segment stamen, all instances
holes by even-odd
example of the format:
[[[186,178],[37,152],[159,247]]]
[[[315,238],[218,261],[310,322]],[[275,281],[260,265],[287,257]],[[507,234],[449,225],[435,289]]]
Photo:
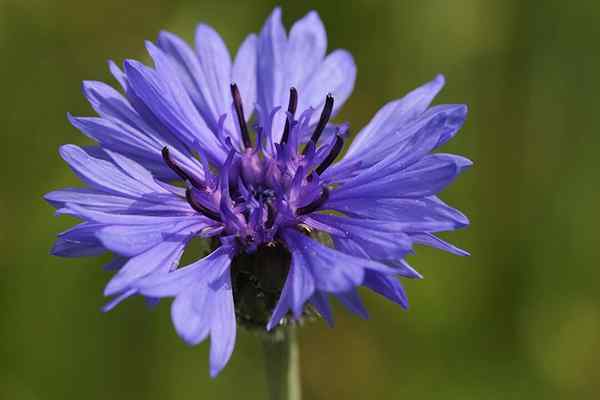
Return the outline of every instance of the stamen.
[[[235,83],[230,86],[235,109],[237,115],[243,142],[245,148],[249,148],[252,147],[244,114],[243,109],[241,98],[237,85]]]
[[[332,95],[328,94],[319,120],[316,128],[312,135],[310,140],[316,144],[317,143],[331,116],[333,108],[334,103],[334,99]]]
[[[222,222],[220,215],[204,206],[201,204],[193,197],[191,189],[187,188],[185,193],[186,199],[192,208],[205,216],[218,222]]]
[[[296,215],[301,215],[310,213],[318,209],[328,200],[329,196],[329,190],[325,185],[322,189],[321,195],[315,200],[311,203],[306,206],[298,208],[296,211]]]
[[[333,162],[337,157],[341,151],[343,147],[343,141],[342,136],[336,135],[336,140],[331,150],[327,156],[315,170],[318,175],[321,175]]]
[[[162,150],[162,157],[167,166],[172,170],[180,177],[185,181],[189,181],[193,186],[199,190],[205,190],[205,185],[192,176],[188,175],[185,171],[174,162],[170,155],[169,149],[165,146]]]
[[[296,111],[297,107],[298,95],[297,91],[294,87],[290,87],[290,92],[288,108],[288,113],[293,117]],[[290,124],[289,116],[286,121],[280,144],[284,144],[287,143],[289,136]]]

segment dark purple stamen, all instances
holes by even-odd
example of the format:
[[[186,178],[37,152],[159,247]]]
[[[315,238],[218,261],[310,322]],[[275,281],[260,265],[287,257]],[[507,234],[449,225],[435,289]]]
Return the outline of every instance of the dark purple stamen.
[[[219,214],[209,209],[198,202],[193,196],[191,189],[188,188],[185,193],[186,199],[192,208],[201,214],[205,216],[218,222],[222,222],[221,218]]]
[[[331,116],[333,108],[334,103],[334,99],[332,95],[328,94],[319,120],[316,128],[312,135],[310,140],[316,144],[317,143]]]
[[[251,148],[252,146],[244,114],[241,97],[237,86],[235,83],[230,86],[235,110],[236,112],[244,146],[246,148]]]
[[[321,175],[333,162],[337,157],[341,151],[343,147],[343,141],[342,136],[336,135],[336,140],[331,150],[327,156],[315,170],[318,175]]]
[[[172,170],[180,177],[185,181],[189,181],[194,187],[200,190],[204,190],[206,186],[195,178],[189,175],[180,167],[174,162],[170,155],[169,149],[165,146],[162,150],[162,157],[167,166]]]
[[[325,185],[322,189],[321,195],[315,200],[311,203],[306,206],[298,208],[296,211],[296,215],[301,215],[310,213],[318,209],[328,200],[329,196],[329,190]]]
[[[296,111],[297,107],[298,95],[297,91],[294,87],[290,87],[290,92],[288,108],[288,113],[293,117]],[[287,143],[289,137],[290,125],[290,117],[287,117],[282,137],[280,143],[283,144]]]

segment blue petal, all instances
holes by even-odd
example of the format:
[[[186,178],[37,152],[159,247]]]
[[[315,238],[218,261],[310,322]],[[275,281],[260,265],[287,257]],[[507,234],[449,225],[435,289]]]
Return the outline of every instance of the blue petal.
[[[327,247],[311,239],[305,235],[294,229],[285,229],[282,235],[292,255],[292,263],[279,301],[267,326],[269,330],[276,326],[290,308],[293,312],[296,319],[301,315],[304,303],[310,299],[316,291],[332,293],[345,295],[363,282],[365,270],[370,269],[389,273],[393,273],[393,269],[378,262],[349,255]]]
[[[442,153],[437,153],[433,155],[437,161],[448,161],[454,163],[457,167],[459,173],[461,173],[469,168],[473,165],[472,161],[464,157],[452,154]]]
[[[174,140],[171,135],[167,135],[164,128],[158,129],[143,119],[121,95],[109,86],[99,82],[84,82],[84,93],[102,118],[92,117],[74,117],[68,113],[69,122],[87,136],[101,144],[105,148],[119,152],[143,163],[145,167],[154,173],[172,180],[176,177],[164,164],[161,154],[162,147],[168,146],[172,149],[190,155],[183,147],[180,141]],[[201,176],[202,171],[193,160],[189,164],[196,167]]]
[[[322,292],[316,291],[311,298],[310,301],[325,320],[330,327],[333,327],[334,323],[333,316],[329,302],[327,298],[327,294]]]
[[[325,224],[336,228],[343,232],[343,235],[333,233],[332,238],[336,248],[355,256],[380,260],[398,259],[402,258],[411,251],[412,242],[409,236],[405,232],[406,224],[390,221],[351,218],[328,215],[315,214],[312,218]]]
[[[135,180],[113,164],[107,161],[91,157],[85,151],[78,147],[73,145],[65,145],[60,148],[60,154],[78,176],[90,186],[109,191],[110,192],[137,197],[145,193],[151,193],[157,191],[155,188],[151,188],[146,184]]]
[[[197,55],[193,51],[188,44],[176,35],[164,31],[159,34],[158,44],[162,51],[171,57],[173,63],[173,67],[176,71],[185,88],[188,92],[198,111],[203,117],[206,123],[214,133],[216,133],[218,116],[226,110],[217,110],[211,101],[210,94],[206,92],[207,80],[212,78],[205,75]]]
[[[372,199],[391,198],[415,198],[435,195],[452,182],[467,165],[466,158],[455,159],[443,155],[433,154],[424,157],[418,162],[405,169],[390,172],[383,168],[377,174],[373,171],[370,175],[373,179],[367,181],[360,176],[355,181],[351,180],[332,192],[330,197],[332,200],[368,198]]]
[[[385,263],[396,268],[396,272],[398,276],[400,276],[412,279],[423,279],[423,276],[409,265],[403,258],[402,260],[389,260]]]
[[[350,53],[344,50],[336,50],[329,54],[315,72],[299,90],[299,98],[303,101],[306,106],[311,106],[317,109],[322,108],[327,94],[331,93],[335,99],[333,111],[333,116],[337,113],[351,94],[354,86],[356,75],[356,66],[353,58]],[[317,122],[319,115],[315,113],[313,116],[313,123]]]
[[[217,137],[216,120],[226,109],[224,104],[215,104],[213,95],[211,105],[211,98],[207,98],[206,87],[219,87],[223,84],[214,80],[221,79],[212,71],[200,71],[201,73],[192,77],[202,81],[195,85],[186,84],[186,74],[178,74],[178,62],[150,42],[146,42],[146,47],[155,64],[157,76],[168,91],[171,99],[179,111],[181,119],[187,122],[195,131],[191,131],[192,137],[196,136],[196,141],[203,146],[214,146]],[[193,101],[199,90],[202,101],[199,105]],[[221,88],[220,97],[228,96],[227,86]],[[230,66],[226,67],[229,75]],[[187,144],[196,143],[192,141]]]
[[[210,363],[210,372],[212,377],[216,376],[225,365],[231,356],[234,347],[236,332],[236,323],[232,290],[229,270],[232,254],[232,249],[227,247],[221,247],[205,258],[193,264],[167,274],[154,274],[138,281],[134,286],[141,294],[156,297],[176,297],[171,310],[173,323],[179,336],[190,345],[195,345],[201,342],[210,334],[211,338]]]
[[[143,184],[155,192],[161,193],[166,191],[161,185],[157,184],[152,173],[140,164],[118,153],[105,149],[106,154],[111,158],[115,165],[121,168],[121,170],[137,181]]]
[[[213,163],[221,164],[225,157],[225,151],[196,110],[187,93],[178,79],[168,58],[162,52],[149,43],[148,48],[157,66],[157,71],[152,70],[138,62],[131,60],[125,61],[125,71],[129,82],[134,92],[152,112],[155,116],[189,146],[199,144]]]
[[[144,297],[145,303],[148,309],[152,310],[156,308],[156,306],[160,303],[160,299],[151,297]]]
[[[92,243],[68,240],[62,238],[58,238],[53,245],[50,253],[55,256],[70,258],[93,256],[98,256],[104,254],[107,250],[98,242]]]
[[[436,232],[461,228],[469,224],[467,217],[459,211],[449,206],[434,196],[416,199],[388,198],[378,199],[362,198],[342,200],[330,200],[325,204],[324,208],[340,211],[352,216],[363,218],[402,222],[406,225],[402,228],[406,232],[414,232],[423,231]]]
[[[145,120],[131,104],[129,100],[124,97],[112,87],[101,82],[87,81],[82,84],[84,94],[92,106],[102,118],[75,118],[69,115],[70,122],[83,132],[106,147],[133,157],[138,157],[146,161],[152,161],[164,167],[161,155],[162,148],[167,145],[189,155],[179,140],[175,140],[171,135],[166,133],[164,128],[154,123],[155,119]],[[145,167],[150,167],[151,163],[144,162]],[[157,172],[164,173],[161,169]]]
[[[280,96],[283,91],[284,78],[285,52],[287,45],[286,33],[281,20],[281,12],[280,8],[275,8],[265,24],[259,36],[257,51],[257,82],[259,90],[257,98],[262,112],[268,114],[275,106],[282,105]]]
[[[82,85],[82,90],[85,96],[93,108],[101,117],[126,123],[132,126],[140,128],[148,128],[146,123],[140,117],[137,113],[131,106],[125,97],[112,87],[102,82],[94,81],[84,81]]]
[[[125,74],[121,69],[113,60],[109,60],[108,63],[110,72],[119,84],[123,90],[125,90],[127,86],[127,79]]]
[[[129,258],[121,257],[116,257],[108,263],[103,266],[104,271],[117,271],[121,269],[127,262]]]
[[[166,145],[162,143],[123,123],[118,120],[112,120],[103,118],[89,117],[74,117],[68,114],[69,122],[87,136],[101,144],[106,148],[115,150],[123,153],[151,159],[158,160],[160,156],[161,149]]]
[[[51,192],[44,195],[44,199],[57,208],[65,207],[67,203],[76,204],[80,205],[88,209],[108,213],[133,214],[138,213],[142,214],[169,213],[178,213],[181,215],[189,215],[193,213],[193,209],[181,198],[168,193],[159,193],[146,195],[142,198],[137,199],[109,194],[97,190],[84,188],[69,188]]]
[[[315,214],[312,220],[319,221],[324,227],[335,226],[336,230],[327,230],[330,234],[336,249],[351,255],[383,262],[390,267],[383,269],[368,269],[365,276],[373,271],[382,276],[397,275],[414,279],[422,279],[421,275],[411,267],[402,257],[412,251],[413,233],[403,231],[412,224],[396,223],[391,220],[378,220],[346,218],[330,215]]]
[[[240,91],[242,98],[242,102],[246,119],[249,120],[254,109],[257,98],[257,36],[254,34],[250,34],[241,45],[237,53],[231,72],[231,82],[236,83]]]
[[[182,231],[195,231],[199,232],[208,225],[193,219],[176,222],[168,222],[160,224],[140,225],[114,225],[108,226],[98,229],[96,235],[103,245],[108,249],[117,254],[128,257],[135,256],[149,250],[165,240]]]
[[[208,336],[210,329],[210,320],[212,311],[208,297],[208,292],[209,288],[200,284],[190,285],[176,297],[171,308],[171,315],[174,327],[177,333],[184,341],[190,345],[195,345],[201,342]]]
[[[442,105],[431,108],[412,121],[402,126],[397,127],[388,135],[369,142],[369,146],[359,153],[346,155],[340,166],[351,162],[360,161],[363,168],[373,165],[386,158],[397,160],[398,165],[407,165],[410,160],[417,160],[427,153],[438,147],[454,136],[464,123],[467,110],[465,105]]]
[[[166,273],[172,270],[176,267],[183,252],[185,245],[190,237],[186,236],[177,240],[166,240],[145,252],[130,259],[109,282],[105,289],[105,295],[110,296],[118,294],[131,288],[136,281],[153,273]]]
[[[420,244],[425,245],[449,252],[456,255],[462,256],[466,256],[470,255],[468,252],[455,246],[440,239],[434,235],[429,233],[412,233],[410,235],[415,244]]]
[[[364,286],[365,286],[394,302],[400,305],[404,308],[408,308],[408,299],[401,284],[397,278],[379,273],[375,271],[367,271],[364,282]]]
[[[301,317],[305,302],[311,297],[315,290],[315,282],[312,273],[302,259],[297,251],[295,255],[292,250],[292,262],[278,303],[266,328],[269,330],[276,326],[285,315],[290,308],[296,319]]]
[[[298,111],[302,112],[310,108],[319,109],[323,107],[327,93],[331,93],[335,99],[333,112],[334,116],[349,96],[353,88],[356,74],[356,67],[351,55],[343,50],[336,50],[324,58],[327,45],[326,31],[317,13],[311,12],[295,23],[290,32],[289,40],[281,21],[281,11],[277,7],[268,19],[259,36],[258,53],[258,103],[263,113],[261,123],[265,127],[267,114],[277,106],[283,109],[273,117],[270,142],[279,142],[286,117],[284,110],[288,102],[290,87],[295,87],[299,93],[298,102]],[[315,124],[319,118],[319,113],[313,113],[310,123]]]
[[[204,24],[199,24],[196,30],[195,42],[196,46],[196,51],[199,61],[202,74],[197,78],[201,79],[201,88],[204,98],[217,115],[221,115],[227,111],[231,102],[231,97],[229,87],[231,80],[231,72],[232,64],[230,55],[225,44],[219,34],[209,26]]]
[[[441,106],[436,108],[432,108],[416,121],[408,126],[401,129],[393,135],[378,143],[373,143],[368,152],[357,157],[346,157],[337,165],[333,166],[329,173],[325,178],[330,180],[334,177],[339,179],[344,177],[344,172],[355,175],[349,180],[354,184],[370,181],[379,175],[388,175],[406,168],[413,164],[428,154],[438,146],[442,138],[455,133],[465,119],[456,118],[453,111],[447,110],[448,106]],[[348,171],[346,166],[356,161],[360,162],[360,169],[356,171]]]
[[[108,312],[115,308],[116,306],[128,298],[136,294],[136,293],[135,289],[130,289],[121,293],[115,297],[107,303],[101,308],[102,312]]]
[[[139,96],[134,91],[126,75],[113,61],[109,61],[109,67],[112,74],[119,83],[125,92],[128,102],[135,111],[141,118],[141,121],[132,125],[146,134],[157,137],[161,137],[172,147],[176,148],[181,151],[186,151],[186,144],[156,117]]]
[[[62,214],[69,215],[88,221],[95,222],[99,224],[114,225],[143,225],[172,222],[181,222],[185,221],[201,223],[215,223],[211,220],[198,214],[192,216],[188,215],[182,215],[178,213],[173,216],[168,213],[161,213],[160,216],[139,214],[126,214],[110,213],[94,210],[71,203],[67,203],[64,208],[57,211]]]
[[[227,274],[227,279],[223,286],[214,292],[213,297],[213,305],[211,323],[210,371],[211,378],[214,378],[224,367],[230,358],[234,348],[236,335],[236,320],[234,308],[234,303],[229,274]]]
[[[314,285],[308,286],[308,290],[312,286],[324,291],[331,292],[343,292],[361,284],[363,279],[365,264],[361,265],[362,260],[339,252],[323,245],[294,230],[290,229],[284,231],[283,236],[292,255],[292,264],[304,269],[314,278]],[[312,294],[312,289],[307,296],[302,296],[308,298]],[[365,260],[366,265],[370,262]]]
[[[161,274],[151,275],[136,282],[135,286],[141,294],[152,297],[172,297],[176,296],[189,286],[196,283],[200,283],[207,285],[211,284],[228,272],[232,257],[232,252],[230,248],[226,247],[220,247],[204,258],[184,267],[178,269],[168,274]]]
[[[347,152],[345,158],[358,157],[369,152],[371,147],[383,141],[394,134],[394,133],[410,120],[415,118],[425,111],[433,99],[442,88],[445,81],[443,75],[438,75],[435,79],[414,90],[401,99],[386,104],[373,118],[357,135]]]
[[[316,105],[324,101],[324,95],[315,102],[310,101],[304,89],[306,82],[312,79],[313,75],[318,69],[324,59],[327,47],[327,38],[325,29],[321,20],[316,12],[312,11],[296,22],[295,22],[290,31],[289,38],[286,48],[284,75],[287,84],[282,89],[283,93],[279,93],[279,105],[284,105],[287,100],[289,87],[294,86],[299,90],[298,109],[302,111],[312,105]]]
[[[106,249],[96,237],[95,234],[100,225],[88,222],[79,224],[60,234],[51,251],[52,255],[64,257],[96,256],[105,253]]]
[[[354,288],[346,292],[340,293],[336,293],[336,297],[342,302],[342,304],[352,312],[364,319],[369,319],[368,313],[355,289]]]
[[[344,292],[361,284],[366,268],[386,273],[393,273],[393,269],[379,262],[346,254],[328,247],[310,238],[294,229],[286,229],[282,234],[292,254],[292,263],[296,262],[308,269],[314,278],[315,288],[327,292]]]

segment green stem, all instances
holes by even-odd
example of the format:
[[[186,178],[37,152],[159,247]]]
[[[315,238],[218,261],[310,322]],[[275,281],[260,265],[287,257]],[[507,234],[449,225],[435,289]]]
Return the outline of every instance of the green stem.
[[[289,326],[274,335],[262,338],[265,357],[267,382],[269,392],[270,396],[270,400],[301,400],[301,394],[299,359],[299,354],[296,330],[294,326]]]

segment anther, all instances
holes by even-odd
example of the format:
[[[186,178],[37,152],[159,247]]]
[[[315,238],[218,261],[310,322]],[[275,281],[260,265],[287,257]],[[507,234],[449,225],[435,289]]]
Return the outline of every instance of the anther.
[[[191,189],[187,188],[185,193],[186,199],[192,208],[201,214],[205,216],[218,222],[222,222],[221,218],[219,214],[209,209],[201,204],[193,197]]]
[[[161,150],[162,157],[166,165],[185,181],[189,181],[193,186],[199,190],[204,190],[205,188],[204,184],[193,177],[189,175],[180,167],[174,162],[170,155],[170,150],[166,146]]]
[[[299,215],[307,214],[317,210],[328,200],[329,196],[329,190],[325,185],[322,189],[321,195],[315,200],[311,203],[306,206],[298,208],[296,211],[296,214]]]
[[[326,97],[325,104],[322,111],[321,115],[316,128],[312,135],[310,140],[316,144],[317,143],[331,116],[334,104],[334,97],[329,93]]]
[[[336,140],[331,150],[327,156],[315,170],[318,175],[321,175],[333,162],[337,157],[341,151],[343,147],[343,141],[342,136],[336,135]]]
[[[298,96],[297,90],[293,87],[291,87],[290,90],[288,109],[288,113],[293,117],[295,114],[297,108]],[[284,129],[281,140],[281,144],[287,143],[289,137],[290,125],[290,119],[289,116],[286,120]]]
[[[234,83],[230,85],[234,106],[236,112],[244,146],[246,148],[252,147],[244,114],[241,97],[237,85]]]

